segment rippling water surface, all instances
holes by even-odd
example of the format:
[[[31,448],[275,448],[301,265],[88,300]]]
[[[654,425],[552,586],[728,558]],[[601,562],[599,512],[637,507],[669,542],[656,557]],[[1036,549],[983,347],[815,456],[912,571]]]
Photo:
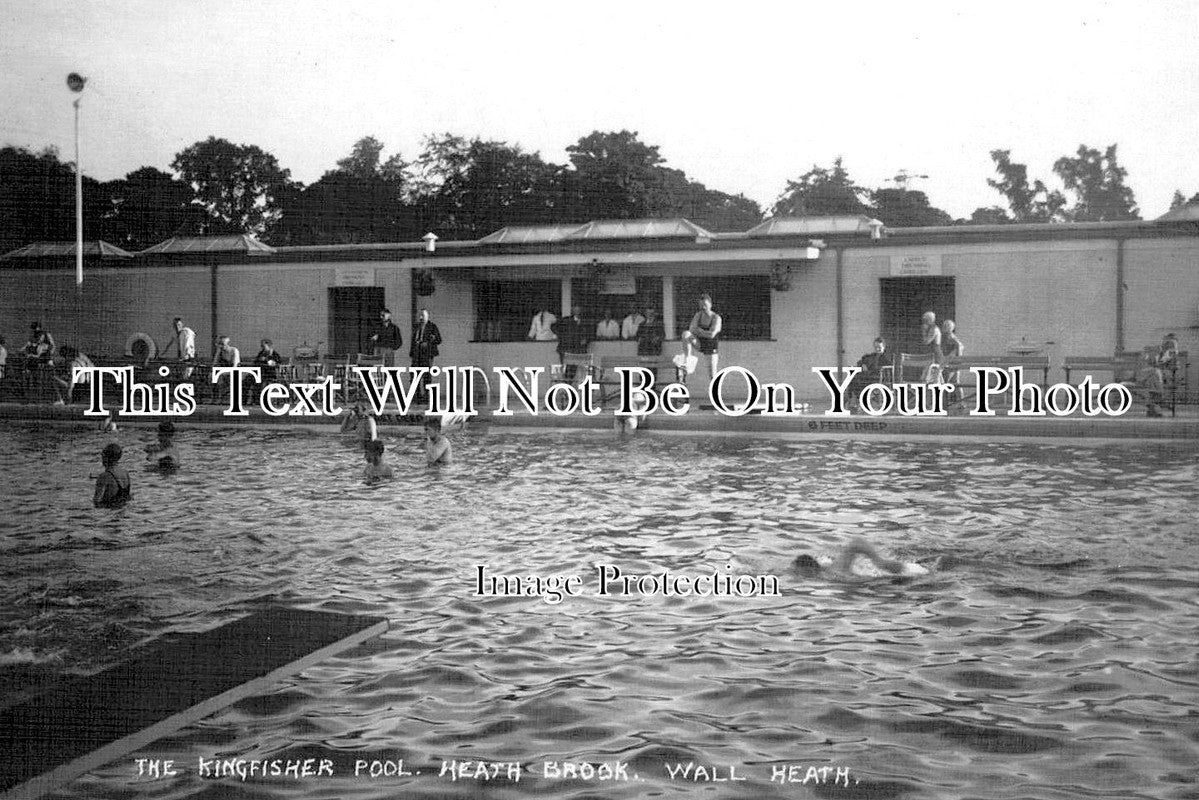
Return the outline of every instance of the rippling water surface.
[[[206,629],[270,604],[387,617],[391,632],[217,713],[135,755],[178,759],[188,772],[175,780],[136,782],[130,756],[73,783],[60,796],[173,798],[642,797],[651,796],[940,798],[1199,797],[1199,558],[1199,478],[1194,447],[913,441],[822,441],[646,436],[621,444],[600,433],[471,434],[457,440],[456,466],[427,472],[412,440],[387,432],[395,483],[364,487],[358,450],[327,432],[196,428],[184,432],[185,470],[169,476],[140,471],[147,431],[119,432],[134,480],[134,502],[122,511],[90,508],[91,480],[104,439],[90,430],[6,424],[0,432],[0,689],[10,697],[47,676],[94,670],[169,632]],[[777,573],[782,596],[745,598],[595,596],[591,569],[602,562],[632,573]],[[787,570],[797,552],[830,553],[855,534],[902,558],[940,564],[931,576],[909,582],[805,580]],[[337,758],[338,776],[316,780],[201,780],[194,774],[197,758],[304,758]],[[583,575],[583,594],[552,606],[537,598],[472,597],[474,564],[511,575]],[[519,761],[528,768],[519,782],[454,782],[435,776],[442,759]],[[640,780],[614,783],[548,780],[536,774],[544,761],[624,762]],[[846,767],[850,784],[772,784],[772,766]],[[669,778],[666,766],[689,761],[735,772],[746,781],[701,784]],[[372,780],[347,775],[356,759],[401,759],[421,776]]]

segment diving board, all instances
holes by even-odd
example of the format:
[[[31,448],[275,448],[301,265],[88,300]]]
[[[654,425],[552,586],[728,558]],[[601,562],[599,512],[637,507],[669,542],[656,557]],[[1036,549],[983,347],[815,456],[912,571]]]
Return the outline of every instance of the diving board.
[[[104,671],[59,685],[44,693],[0,709],[0,799],[37,798],[94,769],[134,751],[243,698],[266,691],[272,683],[387,631],[385,619],[297,609],[268,609],[204,632],[183,635],[156,645],[127,662]]]

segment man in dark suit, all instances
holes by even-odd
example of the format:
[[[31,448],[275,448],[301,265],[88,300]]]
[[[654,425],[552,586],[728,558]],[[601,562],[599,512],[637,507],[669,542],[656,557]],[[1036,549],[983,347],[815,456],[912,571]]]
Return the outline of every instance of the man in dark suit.
[[[402,347],[402,335],[399,328],[392,320],[390,310],[385,308],[380,311],[380,326],[375,334],[371,336],[370,340],[375,350],[375,356],[383,358],[384,366],[394,366],[395,351]]]
[[[430,314],[427,308],[422,308],[414,325],[410,343],[410,355],[412,367],[432,367],[434,358],[439,355],[439,346],[443,340],[436,324],[430,321]],[[429,376],[426,374],[421,380],[420,389],[417,395],[417,401],[427,405]]]
[[[586,328],[581,318],[581,309],[577,305],[572,307],[571,315],[563,318],[553,325],[553,329],[559,339],[557,349],[563,364],[567,354],[575,355],[588,353],[590,343],[589,332]],[[566,381],[574,380],[576,369],[575,365],[566,365],[564,374]]]

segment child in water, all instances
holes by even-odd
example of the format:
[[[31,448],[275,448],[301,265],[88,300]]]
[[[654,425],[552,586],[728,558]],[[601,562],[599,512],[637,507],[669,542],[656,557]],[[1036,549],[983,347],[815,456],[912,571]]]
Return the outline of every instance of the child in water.
[[[884,557],[866,542],[859,540],[852,540],[836,558],[829,556],[813,556],[809,554],[800,554],[794,560],[792,566],[795,571],[806,577],[813,577],[824,574],[869,578],[878,577],[916,577],[930,574],[928,568],[914,562],[902,562]]]
[[[441,417],[435,416],[426,416],[425,425],[425,442],[426,462],[427,466],[437,466],[452,464],[452,447],[448,438],[444,435]]]
[[[364,445],[364,454],[367,464],[364,474],[365,483],[372,484],[384,480],[391,480],[394,476],[392,468],[383,461],[385,447],[383,441],[373,440]]]
[[[93,501],[94,507],[115,508],[124,506],[131,497],[131,480],[127,470],[117,465],[123,453],[120,444],[110,443],[104,447],[101,455],[104,472],[99,475],[96,481]]]
[[[165,472],[178,470],[180,463],[180,457],[174,442],[176,430],[174,424],[169,420],[159,423],[157,431],[157,443],[146,448],[146,461],[151,463],[157,469]]]

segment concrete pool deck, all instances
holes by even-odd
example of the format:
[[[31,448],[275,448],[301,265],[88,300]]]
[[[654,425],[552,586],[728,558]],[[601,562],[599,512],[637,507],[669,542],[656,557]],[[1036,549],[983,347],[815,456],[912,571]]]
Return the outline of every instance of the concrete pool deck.
[[[834,417],[823,414],[828,401],[816,401],[807,413],[770,417],[755,413],[735,417],[720,413],[708,407],[692,407],[686,414],[674,418],[654,413],[642,430],[647,433],[667,432],[812,436],[817,437],[872,438],[881,436],[934,437],[1118,439],[1199,442],[1199,406],[1179,406],[1174,417],[1167,410],[1161,418],[1148,418],[1140,407],[1122,416],[1020,417],[1008,415],[1002,410],[992,417],[974,416],[960,412],[944,417],[907,417],[898,415]],[[579,413],[563,416],[517,412],[509,416],[495,416],[495,404],[479,403],[477,422],[498,428],[574,429],[611,430],[613,418],[610,409],[590,418]],[[220,405],[200,405],[192,415],[172,418],[181,423],[232,425],[309,425],[333,427],[338,419],[324,416],[294,416],[272,417],[253,407],[246,416],[225,416]],[[99,418],[83,416],[83,405],[63,406],[13,403],[0,403],[0,420],[26,420],[97,425]],[[134,427],[149,426],[165,416],[124,419],[118,416],[118,425]],[[411,426],[417,421],[392,418],[382,420],[381,427]]]

